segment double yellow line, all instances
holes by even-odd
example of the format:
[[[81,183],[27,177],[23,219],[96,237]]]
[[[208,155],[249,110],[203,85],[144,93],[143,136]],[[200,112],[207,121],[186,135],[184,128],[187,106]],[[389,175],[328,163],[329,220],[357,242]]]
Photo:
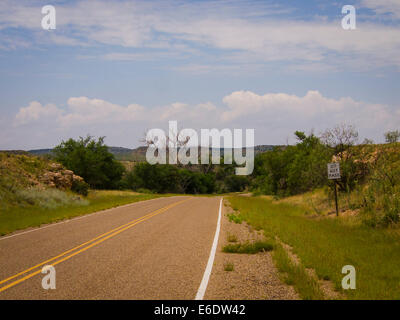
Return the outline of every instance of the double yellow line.
[[[29,274],[2,287],[0,287],[0,293],[42,272],[42,268],[31,273],[28,273],[52,261],[51,265],[54,266],[73,257],[74,256],[87,250],[124,231],[129,229],[136,225],[153,217],[166,211],[171,208],[176,206],[181,203],[187,201],[187,199],[184,200],[179,201],[159,209],[148,214],[140,218],[131,221],[125,224],[113,229],[90,240],[64,252],[54,257],[40,263],[23,271],[16,274],[5,279],[0,281],[0,285],[1,285],[27,273]]]

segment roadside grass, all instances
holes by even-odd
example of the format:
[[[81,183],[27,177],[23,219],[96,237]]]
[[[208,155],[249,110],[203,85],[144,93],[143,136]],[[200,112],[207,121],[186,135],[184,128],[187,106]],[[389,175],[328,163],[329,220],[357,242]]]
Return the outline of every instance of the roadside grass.
[[[276,200],[277,203],[285,203],[292,204],[300,206],[305,209],[307,214],[316,214],[321,216],[335,213],[335,206],[334,199],[331,199],[328,195],[329,190],[326,188],[321,188],[302,194]],[[343,201],[344,200],[339,193],[339,208],[344,208]],[[271,195],[270,200],[274,199]]]
[[[232,242],[234,243],[238,241],[238,239],[236,235],[232,234],[228,234],[227,239],[228,242]]]
[[[231,205],[239,209],[241,217],[254,227],[263,229],[266,237],[272,240],[277,236],[285,243],[292,247],[294,252],[300,259],[305,268],[313,268],[320,279],[330,279],[334,284],[336,290],[345,294],[348,299],[400,299],[400,236],[396,230],[372,228],[360,223],[354,223],[350,220],[345,218],[331,218],[315,219],[307,217],[306,210],[303,206],[283,202],[279,202],[263,197],[248,197],[235,196],[227,198]],[[290,278],[299,290],[307,280],[302,272],[288,266],[280,252],[278,245],[275,256],[282,269],[287,269]],[[344,265],[353,265],[356,270],[356,290],[343,290],[340,285],[344,276],[341,272]],[[304,294],[304,296],[314,298],[313,294]]]
[[[234,271],[234,264],[230,262],[226,263],[224,265],[224,271],[229,271],[227,272],[231,271]]]
[[[254,243],[249,242],[233,244],[229,244],[223,247],[223,252],[228,253],[252,254],[255,254],[259,252],[269,251],[273,250],[273,246],[271,243],[263,241],[252,242]]]
[[[330,215],[336,214],[334,196],[332,190],[327,187],[323,187],[298,195],[291,196],[276,200],[276,203],[285,203],[298,205],[305,209],[305,213],[312,215],[318,215],[322,217]],[[349,216],[349,214],[357,218],[358,222],[363,222],[364,214],[357,215],[360,213],[364,198],[363,191],[359,188],[350,193],[342,192],[338,193],[338,203],[340,214]],[[274,198],[271,196],[262,196],[270,199]]]
[[[320,300],[324,299],[323,294],[316,280],[308,275],[303,265],[297,265],[292,262],[284,248],[279,244],[275,244],[275,248],[272,254],[273,259],[278,269],[281,273],[282,280],[287,284],[294,286],[302,299],[309,300]]]
[[[90,191],[88,197],[82,199],[72,194],[60,191],[60,193],[55,190],[51,190],[52,196],[46,199],[45,196],[50,196],[37,193],[29,194],[29,191],[23,191],[28,194],[23,193],[22,196],[30,198],[33,205],[21,206],[14,206],[5,210],[0,210],[0,236],[10,233],[14,231],[37,226],[91,213],[127,204],[160,197],[170,196],[171,195],[142,194],[126,191]]]
[[[240,214],[231,213],[227,215],[230,222],[233,222],[237,224],[241,224],[243,219],[242,218],[240,215]]]

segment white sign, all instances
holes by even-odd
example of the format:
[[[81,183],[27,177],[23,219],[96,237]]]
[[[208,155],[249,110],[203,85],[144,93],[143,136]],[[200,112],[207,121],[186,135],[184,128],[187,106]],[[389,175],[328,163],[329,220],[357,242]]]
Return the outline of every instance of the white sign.
[[[339,179],[341,178],[340,173],[340,164],[338,163],[328,163],[328,179]]]

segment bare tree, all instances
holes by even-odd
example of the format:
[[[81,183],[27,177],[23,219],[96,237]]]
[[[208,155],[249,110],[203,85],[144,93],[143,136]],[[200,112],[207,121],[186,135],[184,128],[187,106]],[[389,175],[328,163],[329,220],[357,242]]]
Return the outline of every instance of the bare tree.
[[[339,156],[341,160],[346,158],[351,157],[350,148],[355,145],[358,141],[358,133],[353,125],[340,124],[332,129],[327,129],[321,136],[321,140],[328,146],[333,149],[335,154]]]
[[[165,149],[167,159],[169,159],[169,155],[172,149],[177,151],[181,148],[186,148],[191,138],[190,136],[184,136],[178,128],[177,132],[170,130],[168,135],[165,135],[165,139],[159,140],[159,136],[149,136],[147,133],[148,131],[144,133],[144,138],[139,141],[146,145],[144,146],[157,148],[157,153],[159,149]],[[177,166],[180,166],[179,162]]]
[[[334,156],[333,161],[339,161],[341,164],[341,178],[338,182],[341,191],[348,191],[354,187],[357,181],[365,176],[366,168],[364,163],[356,161],[355,156],[356,151],[354,147],[358,141],[358,133],[353,125],[340,124],[332,129],[328,129],[322,134],[321,139],[326,145],[332,149]]]
[[[399,130],[395,130],[393,131],[389,131],[384,134],[385,138],[385,141],[388,143],[396,143],[400,138],[400,134]]]

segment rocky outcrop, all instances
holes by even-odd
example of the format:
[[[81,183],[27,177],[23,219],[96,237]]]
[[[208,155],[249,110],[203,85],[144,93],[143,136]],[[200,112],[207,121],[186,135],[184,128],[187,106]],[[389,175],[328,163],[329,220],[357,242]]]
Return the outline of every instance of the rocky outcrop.
[[[74,182],[82,182],[84,181],[82,177],[75,175],[73,171],[64,169],[63,166],[57,163],[50,163],[50,170],[45,172],[40,178],[40,182],[48,187],[54,187],[60,189],[71,189]]]

